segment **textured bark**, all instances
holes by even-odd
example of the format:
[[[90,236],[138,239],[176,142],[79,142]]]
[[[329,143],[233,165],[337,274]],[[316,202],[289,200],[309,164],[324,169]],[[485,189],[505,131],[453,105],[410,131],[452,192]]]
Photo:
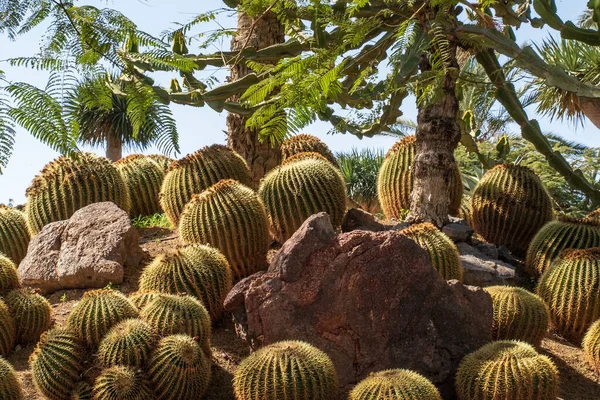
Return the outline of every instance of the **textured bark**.
[[[106,149],[106,158],[113,162],[120,160],[122,157],[122,141],[119,137],[115,137],[110,135],[107,136]]]
[[[228,145],[245,158],[251,171],[253,183],[256,187],[263,176],[271,169],[279,164],[281,156],[278,144],[272,144],[267,141],[263,143],[259,142],[258,131],[246,129],[247,117],[230,112],[227,118],[228,132]],[[238,22],[237,31],[231,43],[231,50],[236,51],[246,47],[253,47],[260,49],[279,43],[283,43],[285,39],[283,27],[274,14],[268,13],[255,20],[246,14],[238,12]],[[231,81],[235,81],[247,75],[252,71],[241,62],[231,68]],[[230,100],[235,101],[240,98],[236,96]]]
[[[580,98],[580,106],[585,116],[598,128],[600,128],[600,100],[595,99]]]

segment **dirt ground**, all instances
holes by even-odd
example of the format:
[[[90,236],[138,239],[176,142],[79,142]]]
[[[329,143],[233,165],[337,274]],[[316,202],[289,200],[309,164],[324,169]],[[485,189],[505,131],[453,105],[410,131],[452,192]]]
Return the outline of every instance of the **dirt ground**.
[[[552,358],[560,370],[561,400],[600,400],[600,377],[594,373],[586,363],[581,349],[550,333],[542,344],[542,352]],[[236,335],[233,324],[229,318],[224,319],[213,327],[211,342],[213,354],[213,371],[211,385],[205,398],[209,400],[234,400],[231,385],[232,375],[240,361],[250,353],[247,347]],[[141,265],[149,263],[155,255],[171,251],[180,245],[177,236],[165,229],[152,228],[141,230],[141,245],[146,254]],[[28,365],[28,359],[35,346],[31,345],[24,347],[18,346],[8,359],[14,366],[22,382],[26,400],[45,400],[35,390]],[[70,311],[85,292],[81,290],[70,290],[53,293],[49,298],[54,310],[55,325],[63,325]],[[127,270],[124,283],[118,288],[127,294],[137,290],[137,282],[142,268],[135,270]],[[87,367],[91,370],[95,367],[91,365]],[[268,255],[272,257],[273,251]]]

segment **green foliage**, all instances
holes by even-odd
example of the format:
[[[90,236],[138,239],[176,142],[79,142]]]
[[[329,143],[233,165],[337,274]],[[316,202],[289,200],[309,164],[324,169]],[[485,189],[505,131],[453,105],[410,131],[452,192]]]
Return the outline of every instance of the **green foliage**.
[[[401,369],[394,369],[373,373],[368,377],[359,382],[351,392],[349,396],[349,400],[378,400],[382,399],[397,400],[443,400],[438,390],[428,379],[417,373],[409,370]]]
[[[353,149],[351,151],[338,153],[336,155],[338,163],[346,184],[346,189],[348,197],[362,208],[373,214],[377,213],[381,211],[377,195],[377,177],[384,159],[384,155],[382,150],[361,149],[363,150]]]
[[[133,226],[137,228],[153,228],[153,227],[169,229],[169,230],[173,229],[172,225],[164,213],[158,213],[153,215],[147,216],[141,216],[135,217],[132,221]]]
[[[25,217],[21,212],[14,208],[0,204],[0,252],[10,258],[15,264],[19,264],[26,255],[30,237]]]
[[[77,384],[71,396],[70,400],[93,400],[93,388],[87,383],[83,381],[77,382]]]
[[[14,320],[6,303],[2,300],[0,300],[0,356],[7,357],[9,353],[13,350],[16,342],[16,329]]]
[[[263,400],[277,400],[281,398],[321,400],[329,400],[335,397],[337,389],[337,375],[332,362],[325,353],[307,343],[296,341],[282,341],[263,347],[242,361],[236,370],[233,380],[234,393],[237,400],[249,400],[259,398]]]
[[[145,322],[139,319],[128,319],[122,321],[113,327],[101,341],[98,352],[98,357],[102,366],[106,368],[118,365],[127,366],[138,368],[143,368],[149,360],[151,352],[155,347],[158,342],[159,338],[158,334],[152,326]]]
[[[226,179],[218,182],[198,195],[194,195],[184,209],[180,216],[179,229],[181,240],[185,243],[208,244],[221,251],[228,261],[235,279],[239,280],[267,267],[266,256],[270,242],[269,231],[269,222],[265,208],[258,196],[252,189],[232,179]]]
[[[14,262],[0,253],[0,295],[5,295],[9,292],[13,290],[21,287],[16,265],[15,266]]]
[[[6,167],[11,155],[14,146],[16,133],[15,128],[15,124],[10,115],[11,106],[7,97],[3,86],[0,86],[0,175],[3,171],[3,168]],[[4,72],[0,70],[0,82],[5,81]]]
[[[9,400],[23,400],[24,396],[19,379],[17,376],[15,371],[10,363],[4,359],[5,358],[0,357],[0,394],[2,394],[2,398]]]
[[[152,291],[139,290],[134,292],[129,295],[129,300],[140,310],[142,309],[157,296],[160,292]]]
[[[30,288],[15,289],[5,296],[5,301],[14,319],[16,330],[16,337],[18,342],[24,344],[33,343],[37,342],[43,332],[49,329],[51,325],[53,313],[52,308],[48,300]]]
[[[583,339],[582,344],[582,348],[586,357],[588,364],[597,372],[595,373],[600,373],[600,320],[598,320],[592,324],[586,333]]]
[[[147,400],[152,398],[153,394],[150,387],[150,383],[142,371],[132,368],[134,367],[117,365],[104,370],[96,380],[94,387],[94,399],[99,400]]]
[[[312,152],[320,154],[337,167],[338,165],[337,161],[333,154],[324,142],[321,141],[318,137],[307,134],[302,134],[293,136],[286,140],[281,145],[282,161],[296,154],[306,152]]]
[[[165,174],[165,170],[156,162],[149,157],[139,154],[135,154],[127,157],[116,162],[115,165],[121,174],[129,193],[131,201],[131,207],[129,213],[132,217],[145,216],[151,216],[160,212],[159,197],[160,190]]]

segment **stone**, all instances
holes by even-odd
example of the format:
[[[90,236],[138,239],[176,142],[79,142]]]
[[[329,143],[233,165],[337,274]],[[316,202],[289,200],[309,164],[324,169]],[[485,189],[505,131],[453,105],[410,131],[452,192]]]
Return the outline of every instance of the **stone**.
[[[493,244],[489,243],[478,243],[475,247],[476,249],[488,257],[492,258],[493,259],[499,259],[499,251],[497,247]]]
[[[119,284],[123,281],[124,267],[137,267],[142,257],[142,251],[139,246],[139,236],[137,231],[132,225],[127,213],[111,202],[104,202],[90,205],[75,212],[69,220],[55,222],[47,225],[31,240],[26,257],[19,266],[18,271],[23,284],[37,288],[45,295],[60,289],[89,288],[100,288],[110,284]]]
[[[343,232],[348,232],[356,230],[363,230],[377,232],[387,230],[392,226],[387,226],[377,221],[373,215],[359,208],[350,208],[347,212],[343,219],[341,228]]]
[[[520,286],[521,283],[514,266],[500,260],[491,257],[483,253],[476,248],[466,243],[457,243],[464,272],[464,284],[483,287],[498,285],[503,285]]]
[[[472,228],[465,224],[455,223],[450,223],[442,226],[442,232],[448,236],[452,240],[456,243],[459,242],[468,242],[472,236],[474,232]]]
[[[392,368],[408,368],[423,374],[430,379],[448,396],[452,396],[455,372],[461,359],[491,340],[492,306],[490,296],[480,288],[465,286],[457,281],[445,282],[431,265],[427,254],[413,241],[396,231],[373,232],[357,231],[336,235],[327,214],[322,213],[310,217],[274,257],[269,269],[246,278],[235,285],[225,301],[225,308],[233,314],[238,335],[255,348],[283,340],[303,340],[326,352],[331,358],[338,372],[341,398],[354,385],[372,372]]]

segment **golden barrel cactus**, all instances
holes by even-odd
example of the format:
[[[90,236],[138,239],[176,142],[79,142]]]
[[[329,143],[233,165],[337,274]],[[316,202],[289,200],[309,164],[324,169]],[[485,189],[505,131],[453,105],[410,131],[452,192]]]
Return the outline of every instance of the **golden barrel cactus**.
[[[25,398],[22,391],[21,384],[17,375],[11,364],[7,361],[4,358],[0,357],[0,398],[8,400],[22,400]]]
[[[589,364],[596,372],[596,373],[600,374],[600,318],[590,326],[583,339],[582,343],[582,347],[587,360]]]
[[[12,260],[0,254],[0,296],[6,295],[9,292],[13,290],[21,287],[21,285],[16,266]]]
[[[438,390],[428,379],[417,373],[409,370],[399,369],[393,369],[370,374],[370,376],[359,382],[349,395],[349,400],[443,400]]]
[[[30,234],[27,226],[27,222],[23,213],[15,208],[0,204],[0,253],[5,255],[18,265],[26,255],[30,238]]]
[[[336,158],[326,144],[317,137],[309,134],[302,134],[293,136],[285,140],[281,145],[282,161],[284,161],[288,158],[300,153],[308,153],[312,152],[320,154],[335,166],[337,167],[338,165]]]

